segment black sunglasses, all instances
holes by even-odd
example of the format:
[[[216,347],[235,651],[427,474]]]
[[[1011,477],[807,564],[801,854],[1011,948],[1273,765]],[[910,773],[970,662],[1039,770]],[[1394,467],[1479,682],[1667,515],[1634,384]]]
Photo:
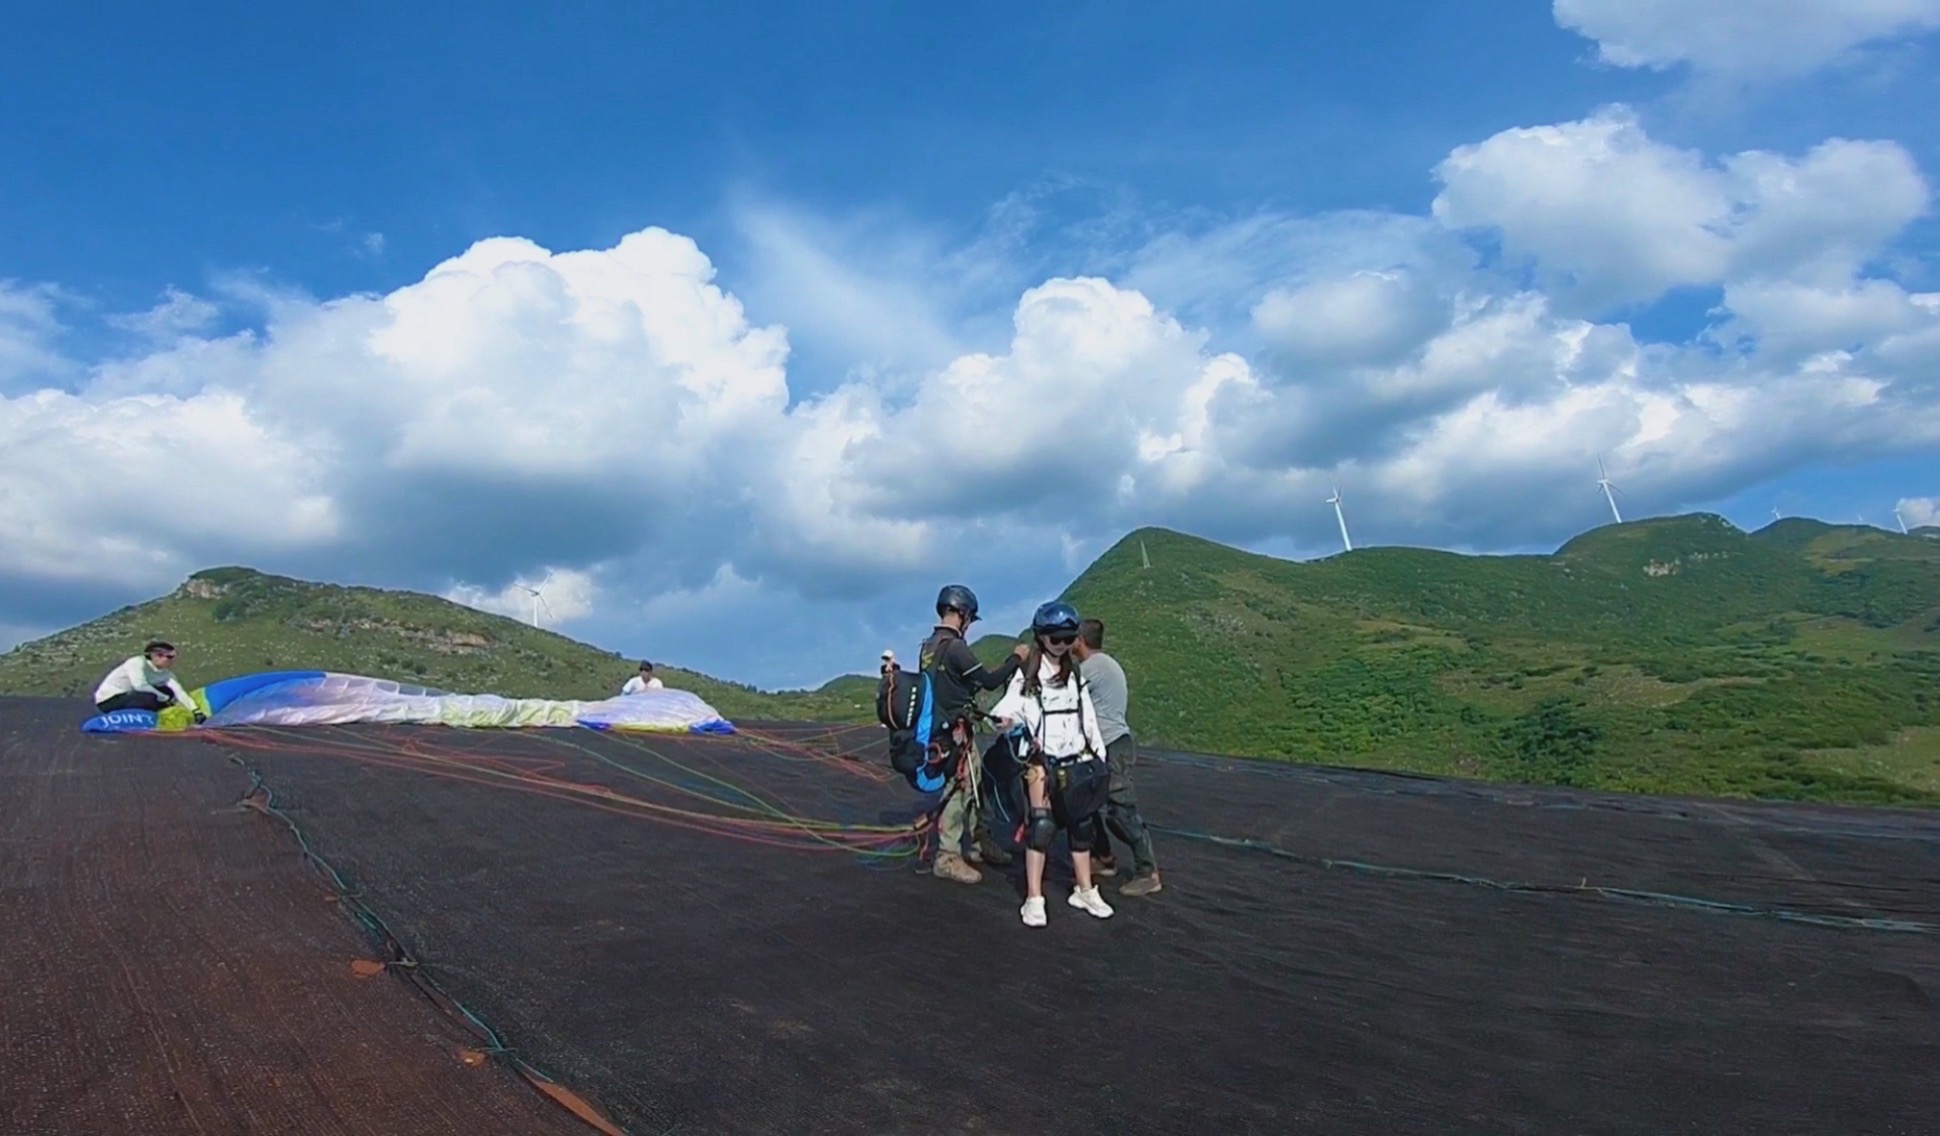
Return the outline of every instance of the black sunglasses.
[[[1078,637],[1076,633],[1062,633],[1046,636],[1048,642],[1054,645],[1067,646],[1073,644]]]

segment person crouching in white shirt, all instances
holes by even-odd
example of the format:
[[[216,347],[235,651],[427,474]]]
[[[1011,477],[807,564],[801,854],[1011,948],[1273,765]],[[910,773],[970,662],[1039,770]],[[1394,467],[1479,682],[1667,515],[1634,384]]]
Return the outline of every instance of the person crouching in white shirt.
[[[97,710],[104,714],[126,709],[158,712],[171,705],[179,705],[189,710],[195,722],[199,725],[207,719],[171,671],[177,655],[176,647],[166,642],[152,641],[145,645],[142,655],[130,657],[108,674],[97,688],[94,697]]]
[[[1034,640],[1029,656],[990,715],[1006,730],[1022,724],[1032,741],[1024,773],[1030,812],[1025,828],[1027,896],[1020,913],[1026,926],[1043,927],[1046,921],[1043,881],[1047,853],[1060,830],[1066,834],[1077,884],[1068,904],[1101,919],[1114,914],[1091,878],[1090,849],[1110,778],[1105,747],[1093,704],[1083,682],[1072,649],[1079,632],[1079,615],[1068,603],[1054,602],[1040,606],[1033,619]]]
[[[639,668],[639,673],[626,681],[622,688],[621,695],[639,694],[647,690],[663,688],[663,683],[653,674],[653,665],[648,661],[641,661]]]

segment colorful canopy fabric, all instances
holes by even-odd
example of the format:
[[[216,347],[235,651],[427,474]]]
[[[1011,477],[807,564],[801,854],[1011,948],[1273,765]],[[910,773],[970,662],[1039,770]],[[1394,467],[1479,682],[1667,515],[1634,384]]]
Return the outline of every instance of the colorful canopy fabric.
[[[691,733],[733,733],[733,727],[710,704],[688,691],[661,688],[595,701],[507,698],[493,694],[459,694],[372,677],[321,671],[280,671],[238,676],[190,692],[207,719],[206,727],[335,725],[363,723],[414,724],[496,728],[563,727]],[[189,710],[177,707],[156,713],[124,710],[88,719],[82,730],[98,733],[183,729],[190,723]]]

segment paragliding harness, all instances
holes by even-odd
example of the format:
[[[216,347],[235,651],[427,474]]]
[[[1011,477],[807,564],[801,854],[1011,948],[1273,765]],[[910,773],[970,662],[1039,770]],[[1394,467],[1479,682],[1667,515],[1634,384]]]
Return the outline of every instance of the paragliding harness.
[[[927,668],[912,673],[899,666],[885,672],[878,687],[877,704],[879,722],[889,731],[888,746],[890,764],[914,789],[924,793],[938,792],[948,784],[960,759],[963,744],[957,736],[960,728],[965,738],[970,734],[967,722],[942,722],[936,709],[934,681]]]
[[[1074,823],[1095,815],[1104,805],[1109,787],[1109,764],[1106,755],[1094,752],[1087,734],[1083,750],[1069,756],[1054,756],[1043,751],[1020,724],[999,740],[1012,747],[1020,782],[1026,765],[1036,763],[1044,769],[1047,800],[1057,827],[1069,831]],[[1044,704],[1041,682],[1034,692],[1041,718],[1046,720],[1053,715],[1082,714],[1082,702],[1070,709],[1050,710]],[[1018,820],[1018,843],[1025,843],[1032,820],[1026,814]],[[1074,661],[1070,682],[1082,684],[1082,678]]]

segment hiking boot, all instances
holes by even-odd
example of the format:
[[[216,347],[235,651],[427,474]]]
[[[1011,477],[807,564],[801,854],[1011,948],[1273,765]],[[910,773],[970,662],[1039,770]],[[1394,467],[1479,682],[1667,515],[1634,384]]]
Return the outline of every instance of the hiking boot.
[[[959,883],[973,884],[980,883],[983,877],[979,871],[966,862],[960,854],[952,852],[943,852],[936,856],[931,872],[937,877]]]
[[[988,833],[977,835],[971,859],[996,867],[1007,866],[1013,862],[1012,855],[998,845]]]
[[[1073,890],[1068,900],[1069,905],[1084,911],[1098,918],[1109,918],[1114,914],[1113,910],[1103,899],[1096,885],[1089,888]]]
[[[1139,874],[1120,888],[1120,894],[1128,896],[1147,896],[1161,892],[1162,886],[1158,872],[1154,870],[1149,872]]]
[[[1047,919],[1044,898],[1040,896],[1027,899],[1021,907],[1021,915],[1023,923],[1030,927],[1046,927]]]

